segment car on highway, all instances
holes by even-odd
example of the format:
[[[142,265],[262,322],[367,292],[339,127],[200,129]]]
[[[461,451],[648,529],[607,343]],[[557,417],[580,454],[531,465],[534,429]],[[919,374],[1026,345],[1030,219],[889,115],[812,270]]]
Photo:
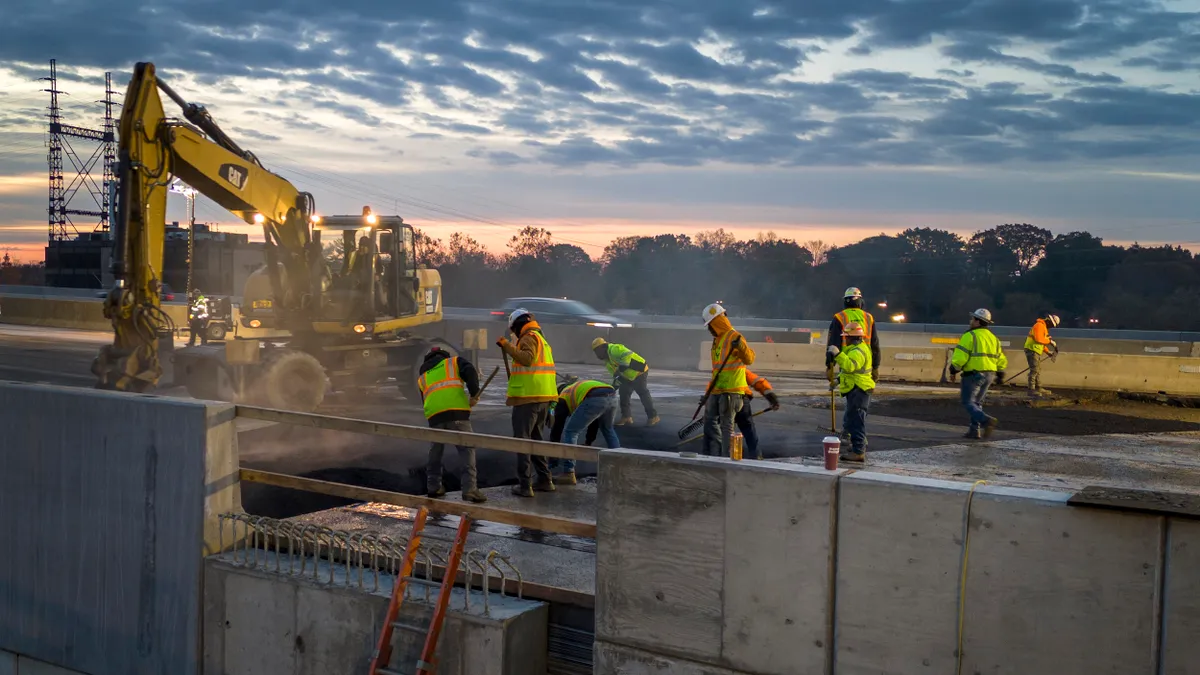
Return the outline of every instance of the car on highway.
[[[513,309],[523,308],[534,314],[539,323],[548,324],[586,325],[598,327],[632,327],[632,323],[613,316],[604,314],[582,302],[565,298],[525,297],[507,298],[500,308],[490,311],[493,317],[506,322]]]

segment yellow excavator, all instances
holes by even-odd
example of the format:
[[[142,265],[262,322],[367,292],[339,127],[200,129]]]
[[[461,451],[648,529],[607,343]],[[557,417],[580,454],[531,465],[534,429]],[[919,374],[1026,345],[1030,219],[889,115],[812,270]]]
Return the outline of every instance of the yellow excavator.
[[[138,63],[129,83],[119,127],[118,186],[113,270],[116,283],[104,300],[104,312],[115,328],[114,342],[102,348],[92,367],[99,388],[143,393],[156,387],[169,369],[173,385],[183,386],[196,398],[251,402],[283,409],[310,411],[321,405],[328,391],[361,391],[394,378],[405,397],[415,397],[417,367],[434,342],[455,353],[444,341],[409,334],[408,329],[442,320],[441,275],[435,270],[419,268],[414,258],[414,231],[401,217],[378,215],[365,206],[361,215],[318,216],[313,197],[266,168],[225,134],[202,106],[188,103],[157,77],[153,63]],[[174,349],[174,325],[160,305],[168,189],[176,177],[250,224],[262,226],[265,264],[249,277],[243,289],[238,336],[224,344]],[[343,256],[340,266],[330,265],[323,250],[322,233],[340,235]],[[183,120],[167,116],[159,91],[182,107]]]

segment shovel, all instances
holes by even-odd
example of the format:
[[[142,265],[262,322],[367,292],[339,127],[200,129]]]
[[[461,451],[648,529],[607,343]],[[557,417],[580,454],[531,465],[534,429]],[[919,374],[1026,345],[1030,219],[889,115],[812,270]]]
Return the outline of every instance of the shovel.
[[[692,421],[678,431],[677,436],[681,439],[685,439],[697,430],[703,423],[703,419],[696,419],[706,404],[716,383],[718,377],[733,354],[741,340],[739,337],[734,339],[729,352],[711,379],[705,392],[693,416]]]
[[[474,406],[480,399],[487,388],[499,372],[499,367],[497,365],[485,381],[479,391],[471,400],[471,405]]]

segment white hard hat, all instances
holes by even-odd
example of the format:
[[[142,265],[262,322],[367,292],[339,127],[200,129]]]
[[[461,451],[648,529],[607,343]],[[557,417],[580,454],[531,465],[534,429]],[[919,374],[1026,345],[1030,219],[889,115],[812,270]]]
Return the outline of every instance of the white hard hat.
[[[974,318],[984,322],[990,325],[993,321],[991,312],[987,309],[981,308],[972,312],[971,316]]]
[[[1053,314],[1049,314],[1047,317],[1048,322],[1050,323],[1051,327],[1057,327],[1060,323],[1060,316]]]
[[[508,324],[510,327],[514,324],[516,320],[522,316],[530,314],[529,310],[522,308],[518,308],[511,313],[509,317]]]
[[[862,293],[860,289],[856,287],[850,287],[845,290],[844,299],[857,298],[862,298]]]
[[[707,306],[703,311],[702,317],[704,321],[705,326],[709,325],[716,317],[726,313],[725,309],[721,304],[714,303]]]

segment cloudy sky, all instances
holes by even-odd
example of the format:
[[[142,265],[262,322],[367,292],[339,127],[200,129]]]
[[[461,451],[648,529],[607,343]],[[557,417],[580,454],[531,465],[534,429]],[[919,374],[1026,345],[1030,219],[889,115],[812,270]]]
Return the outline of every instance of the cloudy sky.
[[[845,241],[924,224],[966,233],[1004,222],[1032,222],[1060,232],[1085,228],[1111,241],[1200,243],[1200,0],[441,0],[417,3],[390,0],[294,1],[285,10],[263,0],[160,1],[7,0],[0,26],[0,247],[32,252],[45,241],[44,78],[49,58],[58,58],[68,123],[99,126],[103,71],[112,70],[121,90],[135,61],[149,60],[184,97],[207,106],[226,131],[276,171],[315,195],[320,212],[394,211],[439,237],[460,229],[496,247],[523,224],[540,225],[596,255],[613,236],[727,228],[747,237],[766,229],[798,240]],[[231,217],[201,199],[199,219],[230,224]],[[173,196],[172,216],[182,217],[182,202]]]

